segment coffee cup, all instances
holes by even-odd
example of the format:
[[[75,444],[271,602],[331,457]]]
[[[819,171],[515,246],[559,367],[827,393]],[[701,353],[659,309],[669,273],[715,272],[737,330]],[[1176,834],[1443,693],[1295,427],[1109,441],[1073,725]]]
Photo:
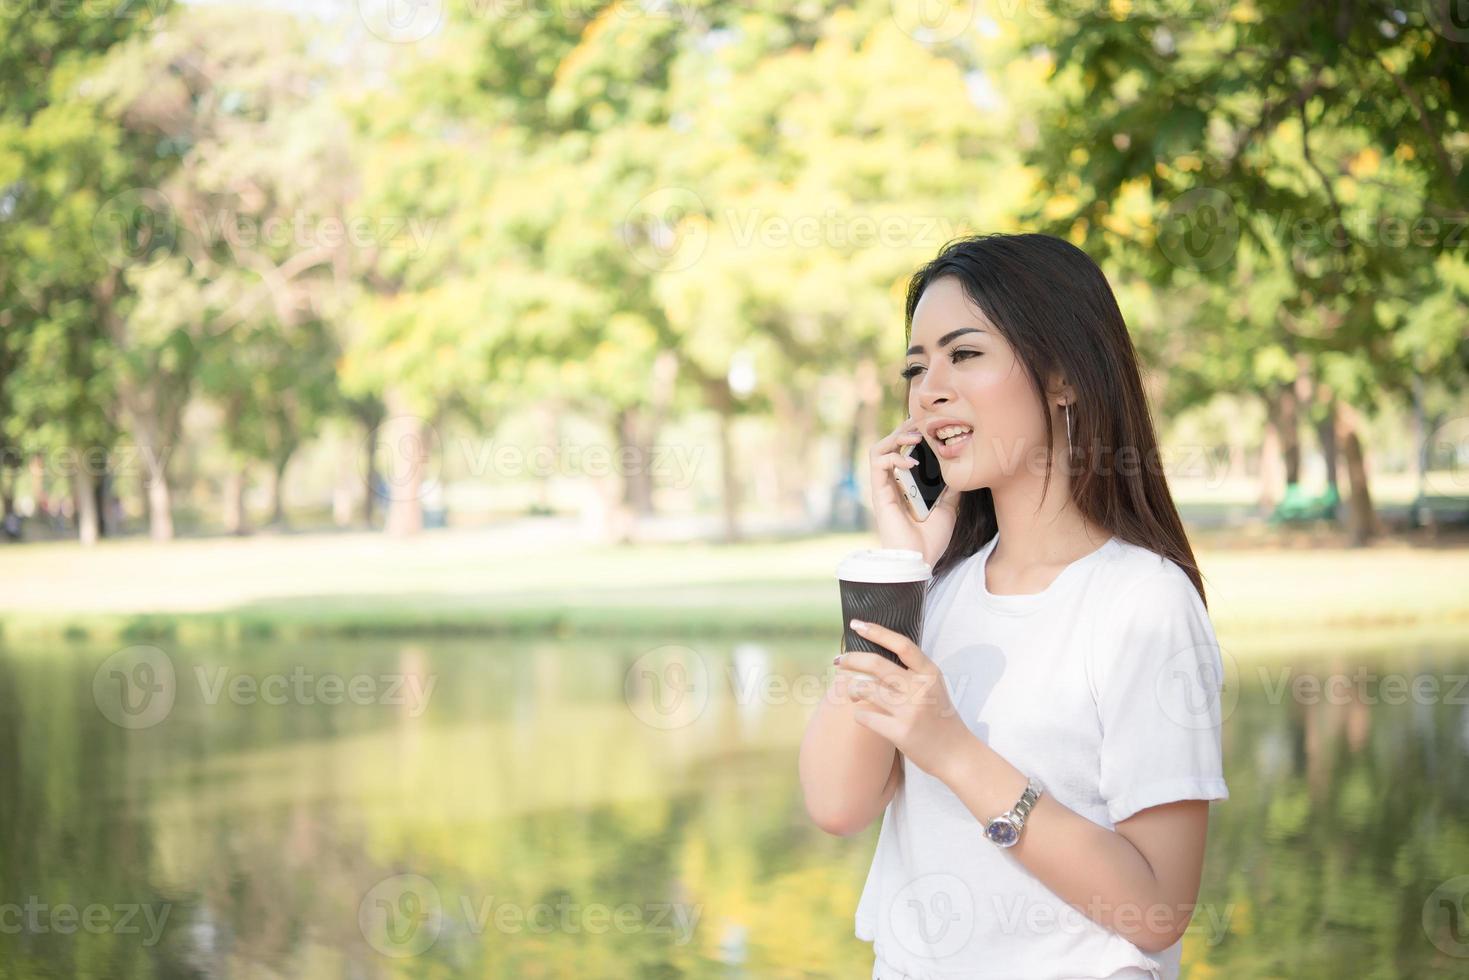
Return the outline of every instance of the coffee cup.
[[[875,652],[902,666],[901,661],[895,653],[857,634],[849,625],[852,619],[879,624],[902,634],[916,644],[921,642],[925,591],[932,572],[921,552],[909,549],[862,549],[850,553],[838,563],[837,574],[840,590],[843,620],[842,650]]]

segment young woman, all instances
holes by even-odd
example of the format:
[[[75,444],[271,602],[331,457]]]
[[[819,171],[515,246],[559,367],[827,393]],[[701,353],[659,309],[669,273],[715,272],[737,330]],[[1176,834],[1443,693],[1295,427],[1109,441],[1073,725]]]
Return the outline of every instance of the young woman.
[[[801,746],[800,773],[808,814],[827,832],[851,836],[884,815],[873,860],[856,913],[856,936],[874,943],[873,979],[1174,978],[1200,885],[1210,799],[1227,799],[1220,739],[1223,663],[1206,609],[1201,576],[1165,480],[1135,353],[1114,296],[1101,271],[1081,250],[1053,236],[985,235],[953,242],[911,278],[906,302],[908,420],[870,449],[873,502],[881,545],[919,550],[933,566],[920,645],[875,624],[858,631],[898,655],[907,669],[871,652],[846,652]],[[946,489],[928,520],[915,522],[902,503],[892,470],[911,463],[898,449],[923,438],[937,452]],[[1201,914],[1197,928],[1219,927]]]

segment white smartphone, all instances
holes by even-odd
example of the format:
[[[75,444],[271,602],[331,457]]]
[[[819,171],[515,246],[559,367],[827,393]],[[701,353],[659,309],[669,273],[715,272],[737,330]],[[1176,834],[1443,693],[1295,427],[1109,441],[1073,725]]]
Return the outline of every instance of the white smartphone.
[[[895,467],[892,472],[899,485],[904,500],[914,518],[919,521],[926,520],[944,488],[939,461],[925,439],[915,444],[903,446],[899,452],[917,460],[919,465],[909,468]]]

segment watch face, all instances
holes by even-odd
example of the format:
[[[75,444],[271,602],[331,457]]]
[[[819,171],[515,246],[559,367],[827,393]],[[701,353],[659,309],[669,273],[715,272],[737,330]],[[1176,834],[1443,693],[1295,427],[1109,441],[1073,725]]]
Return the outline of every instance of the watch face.
[[[986,836],[993,842],[1002,847],[1012,846],[1018,840],[1019,832],[1012,822],[1007,817],[998,817],[991,821],[985,829]]]

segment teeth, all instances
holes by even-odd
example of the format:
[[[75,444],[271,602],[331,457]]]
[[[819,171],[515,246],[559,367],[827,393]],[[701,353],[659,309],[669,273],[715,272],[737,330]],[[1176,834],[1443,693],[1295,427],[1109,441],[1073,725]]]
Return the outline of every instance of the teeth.
[[[959,425],[949,425],[936,430],[935,437],[942,441],[946,442],[953,436],[970,432],[971,431],[968,427]]]

